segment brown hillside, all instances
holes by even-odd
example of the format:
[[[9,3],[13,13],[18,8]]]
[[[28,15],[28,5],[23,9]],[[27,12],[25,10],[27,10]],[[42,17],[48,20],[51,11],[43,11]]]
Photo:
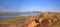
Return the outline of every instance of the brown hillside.
[[[29,27],[51,27],[57,23],[60,19],[59,20],[60,16],[60,13],[56,12],[41,12],[40,14],[35,17],[35,20],[31,22],[28,26]],[[34,21],[35,21],[35,22],[34,23]]]

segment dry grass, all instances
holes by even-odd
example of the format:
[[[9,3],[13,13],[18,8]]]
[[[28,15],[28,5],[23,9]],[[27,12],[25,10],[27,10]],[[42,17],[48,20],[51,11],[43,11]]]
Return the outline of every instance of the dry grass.
[[[34,17],[32,16],[25,16],[27,17],[22,17],[14,18],[3,20],[0,21],[0,27],[5,27],[13,25],[19,25],[20,27],[27,24],[27,22],[30,22],[28,21]]]
[[[39,15],[37,15],[41,18],[45,19],[49,18],[47,19],[57,18],[59,21],[59,22],[55,23],[52,27],[60,27],[60,17],[60,12],[43,12]]]
[[[40,13],[39,15],[34,18],[38,19],[39,21],[40,19],[46,19],[44,20],[45,21],[45,23],[43,23],[44,24],[40,23],[36,25],[36,27],[60,27],[60,13],[57,12],[42,12],[42,13]],[[31,27],[34,27],[36,23],[34,24],[34,20],[33,23],[32,22],[29,24],[28,27],[31,26]],[[55,20],[52,22],[53,19],[57,19],[57,21]],[[45,20],[47,20],[49,23],[47,23]],[[51,22],[49,21],[48,20],[51,20]],[[56,22],[55,21],[56,21]],[[42,24],[42,25],[41,24]],[[47,25],[46,24],[47,24]],[[32,25],[32,26],[31,26]],[[34,25],[34,26],[33,25]],[[38,26],[37,25],[38,25]],[[45,25],[46,25],[46,26]]]

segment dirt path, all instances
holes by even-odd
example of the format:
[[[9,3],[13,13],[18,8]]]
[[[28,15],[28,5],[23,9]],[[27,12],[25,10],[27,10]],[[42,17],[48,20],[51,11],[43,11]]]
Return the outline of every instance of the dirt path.
[[[34,21],[27,26],[28,27],[33,27],[37,25],[39,23],[37,23]]]

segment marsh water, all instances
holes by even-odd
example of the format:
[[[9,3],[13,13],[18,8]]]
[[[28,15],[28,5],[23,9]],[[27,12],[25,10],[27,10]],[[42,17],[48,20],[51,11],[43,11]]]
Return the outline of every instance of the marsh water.
[[[24,14],[20,14],[17,16],[0,16],[0,20],[3,19],[13,18],[23,16],[21,17],[28,16],[34,16],[39,14],[37,13],[22,13]]]

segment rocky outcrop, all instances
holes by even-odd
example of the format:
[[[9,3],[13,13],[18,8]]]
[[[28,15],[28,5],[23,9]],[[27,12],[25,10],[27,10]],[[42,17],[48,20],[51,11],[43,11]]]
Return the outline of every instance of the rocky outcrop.
[[[54,12],[43,12],[39,14],[34,21],[33,21],[27,26],[30,27],[52,27],[52,25],[56,24],[59,20],[60,17],[57,16],[60,15],[60,13]],[[36,23],[37,22],[39,23]]]

